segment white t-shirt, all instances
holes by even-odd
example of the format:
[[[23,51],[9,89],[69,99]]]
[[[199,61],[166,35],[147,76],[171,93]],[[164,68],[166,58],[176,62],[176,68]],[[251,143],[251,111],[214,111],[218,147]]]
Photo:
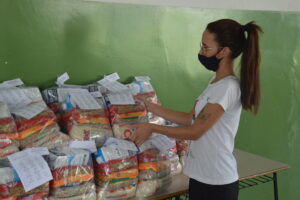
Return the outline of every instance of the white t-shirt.
[[[210,83],[201,95],[197,99],[195,107],[195,116],[197,116],[207,103],[218,104],[222,106],[225,112],[217,122],[203,135],[198,140],[191,141],[184,171],[184,174],[200,182],[212,185],[219,185],[228,184],[237,181],[239,177],[238,178],[237,166],[235,158],[233,155],[234,141],[238,128],[242,107],[240,97],[241,95],[239,79],[234,76],[228,76],[214,83]]]

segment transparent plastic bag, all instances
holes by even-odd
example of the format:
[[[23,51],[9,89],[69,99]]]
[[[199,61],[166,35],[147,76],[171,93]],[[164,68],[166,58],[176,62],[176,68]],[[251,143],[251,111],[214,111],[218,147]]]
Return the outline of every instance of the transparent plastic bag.
[[[78,149],[72,149],[68,147],[59,147],[50,150],[49,161],[49,165],[52,173],[53,179],[50,183],[51,190],[50,191],[51,199],[61,199],[70,198],[79,199],[83,197],[87,199],[96,199],[95,187],[94,180],[94,173],[92,165],[92,161],[90,152],[84,150]]]
[[[106,138],[113,135],[109,120],[107,111],[106,106],[101,95],[100,89],[98,85],[78,86],[67,85],[63,85],[58,88],[51,88],[43,91],[44,97],[49,106],[55,111],[57,116],[59,116],[59,123],[63,131],[69,134],[72,139],[79,140],[95,140],[97,147],[102,146]],[[99,105],[100,109],[90,109],[88,110],[79,108],[73,101],[73,97],[69,93],[81,91],[89,91],[88,95],[92,95]]]
[[[172,175],[176,175],[181,173],[182,171],[182,166],[180,162],[179,155],[178,157],[177,151],[176,140],[172,138],[168,138],[173,142],[173,146],[172,147],[168,149],[168,155],[170,163],[171,176]]]
[[[70,140],[69,136],[61,132],[60,132],[59,128],[57,124],[54,124],[43,129],[35,134],[32,135],[20,141],[20,146],[23,150],[24,148],[37,147],[47,147],[48,149],[52,149],[61,146],[67,146]]]
[[[139,171],[139,179],[137,191],[136,196],[140,198],[148,197],[156,193],[156,192],[167,188],[171,184],[163,184],[171,182],[171,176],[170,163],[168,155],[168,152],[161,151],[153,145],[153,141],[150,139],[145,142],[144,144],[139,147],[140,151],[138,155]]]
[[[135,196],[136,188],[138,180],[138,167],[136,151],[129,150],[121,148],[112,144],[110,145],[106,145],[98,150],[95,156],[95,166],[94,164],[95,172],[95,177],[97,188],[97,200],[112,199],[116,200],[119,199],[127,199]]]
[[[149,80],[145,79],[145,80],[136,81],[129,84],[128,85],[129,89],[130,89],[132,94],[136,97],[141,97],[145,98],[149,101],[155,104],[159,104],[160,105],[157,95],[150,82],[150,78]],[[165,124],[165,120],[162,118],[158,116],[157,116],[151,112],[148,112],[147,114],[149,122],[154,124],[163,125]]]
[[[97,147],[99,147],[103,145],[107,137],[111,137],[113,135],[108,116],[105,109],[89,110],[84,110],[77,108],[75,108],[63,114],[62,120],[67,131],[72,139],[81,140],[95,140]]]
[[[48,182],[33,189],[27,192],[25,192],[25,191],[19,177],[17,173],[11,166],[9,162],[5,161],[6,162],[2,161],[0,163],[0,194],[0,199],[12,199],[33,200],[42,199],[48,195],[49,191],[49,182]]]
[[[16,115],[14,115],[15,120],[17,127],[18,132],[18,136],[19,140],[21,140],[25,139],[30,136],[37,133],[42,130],[49,126],[56,124],[56,117],[52,111],[46,107],[45,108],[43,111],[32,118],[31,119],[27,119],[23,117]]]
[[[179,158],[181,165],[183,166],[185,165],[185,161],[187,156],[188,151],[189,141],[187,140],[176,140],[176,144]]]
[[[130,139],[130,138],[134,132],[134,130],[131,126],[131,125],[145,122],[148,122],[147,116],[147,112],[143,104],[136,104],[134,105],[113,105],[109,108],[110,116],[112,124],[113,131],[116,138],[125,139]]]
[[[7,105],[3,103],[0,103],[0,160],[5,159],[6,159],[7,156],[16,152],[19,151],[19,146],[17,129],[13,117],[12,117]]]

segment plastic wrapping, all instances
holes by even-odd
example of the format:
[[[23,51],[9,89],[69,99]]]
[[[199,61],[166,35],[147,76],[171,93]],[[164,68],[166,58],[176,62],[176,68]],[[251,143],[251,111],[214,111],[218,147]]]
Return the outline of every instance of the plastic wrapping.
[[[52,149],[61,146],[65,146],[69,144],[70,138],[69,136],[59,131],[59,128],[57,124],[52,124],[54,125],[49,126],[26,138],[20,141],[20,146],[23,150],[23,148],[38,147],[47,147],[48,149]]]
[[[11,115],[7,105],[3,103],[0,103],[0,160],[4,159],[9,155],[19,151],[19,147],[18,136],[16,125],[12,116]]]
[[[95,156],[95,177],[97,188],[97,200],[115,199],[113,200],[122,199],[127,199],[135,196],[136,188],[138,180],[138,165],[136,151],[121,148],[113,144],[109,145],[106,145],[98,150]]]
[[[91,155],[88,151],[77,149],[72,149],[68,147],[61,147],[54,149],[50,150],[49,161],[49,165],[52,173],[53,179],[50,183],[51,190],[50,191],[50,199],[88,199],[95,200],[96,198],[94,179],[94,174]]]
[[[171,176],[172,175],[176,175],[181,173],[182,171],[182,166],[180,160],[177,150],[176,140],[172,138],[169,138],[172,142],[174,144],[170,149],[169,147],[167,154],[168,152],[168,156],[170,163]]]
[[[130,139],[130,138],[134,132],[134,129],[130,127],[130,125],[140,123],[146,122],[148,121],[147,116],[147,112],[145,106],[141,104],[137,104],[133,105],[111,105],[109,108],[110,117],[115,138],[126,139]]]
[[[4,161],[0,162],[0,193],[0,199],[6,199],[31,200],[35,200],[42,199],[48,195],[49,191],[49,182],[46,183],[27,192],[26,193],[18,175],[14,169],[10,166],[9,162],[2,162]]]
[[[164,189],[170,185],[171,179],[170,172],[171,174],[170,167],[170,163],[167,152],[163,152],[156,148],[153,144],[151,140],[147,140],[144,144],[140,146],[140,153],[138,154],[139,172],[139,181],[136,195],[140,198],[148,197],[154,194],[158,191]]]
[[[72,139],[81,140],[95,140],[97,146],[100,147],[104,143],[106,138],[113,136],[112,130],[110,125],[106,107],[101,96],[100,90],[99,86],[95,85],[91,85],[87,86],[65,86],[57,88],[52,88],[44,90],[43,93],[44,98],[50,108],[55,112],[58,117],[60,125],[63,131],[69,134]],[[91,95],[95,98],[101,109],[83,110],[73,104],[72,100],[72,96],[66,95],[71,91],[77,91],[81,89],[88,90]]]
[[[107,117],[105,109],[89,110],[83,110],[78,108],[74,108],[71,110],[63,114],[62,121],[66,130],[69,134],[71,138],[79,140],[95,140],[97,147],[99,147],[103,145],[107,137],[113,136],[111,127],[109,122],[109,118]]]
[[[187,156],[188,151],[189,141],[187,140],[176,140],[176,142],[177,150],[180,162],[183,167],[185,165],[185,161]]]
[[[22,149],[27,147],[36,146],[40,146],[33,143],[37,143],[41,142],[42,145],[44,143],[48,141],[39,141],[40,140],[47,138],[51,134],[58,131],[58,129],[56,125],[56,117],[52,111],[45,106],[45,109],[41,112],[32,118],[31,119],[27,119],[23,117],[16,115],[14,115],[15,120],[17,127],[18,133],[18,137],[20,144],[20,148]]]
[[[149,101],[155,104],[160,104],[160,101],[159,103],[158,99],[157,95],[150,82],[150,80],[142,80],[140,81],[136,81],[130,84],[128,84],[128,86],[134,96],[140,96],[145,98]],[[157,116],[151,112],[149,112],[147,113],[150,124],[151,123],[152,123],[160,125],[164,125],[165,124],[165,120],[162,118]]]

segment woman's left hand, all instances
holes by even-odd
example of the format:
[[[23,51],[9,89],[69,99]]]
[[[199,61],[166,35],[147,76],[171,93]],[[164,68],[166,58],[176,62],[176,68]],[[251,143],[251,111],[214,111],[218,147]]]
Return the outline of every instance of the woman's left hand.
[[[137,146],[141,146],[151,135],[152,133],[151,124],[147,123],[142,123],[138,124],[132,126],[135,128],[137,128],[136,129],[131,139]]]

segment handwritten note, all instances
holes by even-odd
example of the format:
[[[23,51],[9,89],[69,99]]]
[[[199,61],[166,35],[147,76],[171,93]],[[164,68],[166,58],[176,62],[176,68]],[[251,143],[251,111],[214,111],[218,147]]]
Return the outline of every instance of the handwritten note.
[[[121,92],[115,93],[111,93],[107,95],[107,96],[109,100],[112,105],[126,105],[135,104],[134,98],[133,97],[129,89],[125,90]]]
[[[20,116],[27,119],[31,119],[40,113],[44,110],[45,110],[47,106],[46,106],[44,102],[39,102],[41,103],[33,103],[20,108],[15,108],[10,111],[16,115]]]
[[[50,169],[47,163],[40,154],[34,153],[27,150],[23,150],[25,151],[18,152],[8,156],[8,158],[13,167],[16,171],[21,181],[26,192],[31,190],[53,179]]]
[[[0,102],[6,103],[10,108],[19,107],[21,107],[30,103],[31,101],[25,94],[23,90],[18,88],[7,88],[3,89],[0,89]]]

